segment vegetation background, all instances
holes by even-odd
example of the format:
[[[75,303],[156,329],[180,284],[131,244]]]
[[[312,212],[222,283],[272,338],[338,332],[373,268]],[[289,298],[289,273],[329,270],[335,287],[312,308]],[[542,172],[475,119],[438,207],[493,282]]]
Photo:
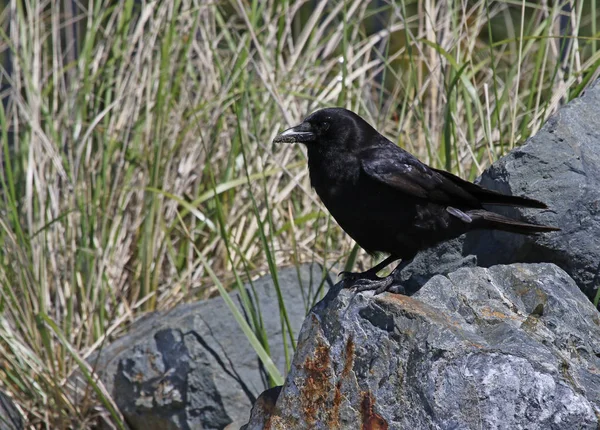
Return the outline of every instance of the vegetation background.
[[[351,267],[370,262],[335,224],[311,190],[303,152],[298,146],[272,145],[275,134],[317,108],[338,105],[357,111],[387,136],[428,163],[472,180],[496,159],[534,134],[559,106],[578,96],[599,74],[599,6],[596,0],[574,1],[465,0],[433,1],[201,0],[141,1],[3,0],[0,16],[0,200],[0,389],[11,396],[27,420],[28,429],[88,429],[103,420],[122,428],[122,417],[85,358],[122,333],[140,314],[215,295],[269,272],[276,276],[277,267],[309,261]],[[268,344],[261,330],[260,312],[253,310],[249,322],[231,310],[265,364],[269,365]],[[76,370],[88,377],[88,386],[74,386],[71,377]],[[268,366],[274,384],[283,376]],[[285,297],[280,297],[285,328]],[[319,295],[305,300],[307,310]]]

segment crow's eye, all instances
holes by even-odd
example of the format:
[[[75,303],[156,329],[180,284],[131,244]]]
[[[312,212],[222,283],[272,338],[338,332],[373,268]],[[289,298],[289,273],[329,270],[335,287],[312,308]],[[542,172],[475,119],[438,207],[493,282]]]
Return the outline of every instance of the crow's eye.
[[[328,130],[330,126],[329,122],[323,122],[320,124],[320,128],[322,132],[326,131]]]

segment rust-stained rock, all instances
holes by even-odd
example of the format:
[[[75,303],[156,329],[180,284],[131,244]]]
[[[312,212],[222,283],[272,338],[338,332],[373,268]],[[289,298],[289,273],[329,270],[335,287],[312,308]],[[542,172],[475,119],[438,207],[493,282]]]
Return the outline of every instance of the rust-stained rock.
[[[365,392],[362,396],[361,409],[360,411],[362,420],[361,425],[361,430],[388,430],[388,425],[384,418],[374,411],[374,401],[373,397],[370,392]]]
[[[464,268],[445,276],[435,276],[413,297],[388,294],[377,296],[333,288],[322,302],[314,307],[304,323],[290,372],[269,416],[256,425],[249,424],[247,429],[420,429],[597,429],[600,412],[600,329],[597,311],[566,273],[552,264],[516,264],[489,268]]]

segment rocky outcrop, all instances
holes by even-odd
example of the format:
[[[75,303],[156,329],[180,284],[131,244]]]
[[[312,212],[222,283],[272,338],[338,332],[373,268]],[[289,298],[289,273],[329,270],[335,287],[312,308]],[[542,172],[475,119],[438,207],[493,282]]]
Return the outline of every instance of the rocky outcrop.
[[[298,428],[325,429],[365,428],[374,429],[572,429],[598,429],[600,413],[600,320],[598,312],[565,272],[552,264],[516,264],[489,268],[463,268],[446,276],[436,276],[412,297],[390,294],[373,297],[370,293],[356,293],[336,287],[311,311],[304,324],[290,373],[269,413],[256,406],[251,416],[263,415],[258,425],[249,424],[247,428],[293,429]]]
[[[207,429],[239,428],[248,418],[252,404],[261,392],[268,387],[266,375],[256,354],[222,299],[218,297],[207,301],[181,305],[167,312],[154,313],[135,324],[127,334],[104,349],[99,357],[92,357],[88,360],[95,367],[132,430]],[[312,304],[304,300],[313,296],[321,286],[323,275],[321,267],[305,265],[298,268],[281,269],[278,274],[289,318],[296,338],[306,313]],[[268,276],[252,283],[259,304],[265,331],[269,341],[271,356],[281,373],[286,374],[279,306],[272,278]],[[242,310],[237,292],[231,295]],[[252,289],[248,286],[248,292],[252,296]]]

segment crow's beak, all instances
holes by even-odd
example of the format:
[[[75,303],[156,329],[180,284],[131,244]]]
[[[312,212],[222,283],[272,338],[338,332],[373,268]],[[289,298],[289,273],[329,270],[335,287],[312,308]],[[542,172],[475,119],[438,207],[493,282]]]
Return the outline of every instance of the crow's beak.
[[[306,122],[301,123],[301,124],[286,130],[274,138],[273,143],[279,143],[283,142],[288,143],[305,143],[314,141],[317,138],[310,123]]]

